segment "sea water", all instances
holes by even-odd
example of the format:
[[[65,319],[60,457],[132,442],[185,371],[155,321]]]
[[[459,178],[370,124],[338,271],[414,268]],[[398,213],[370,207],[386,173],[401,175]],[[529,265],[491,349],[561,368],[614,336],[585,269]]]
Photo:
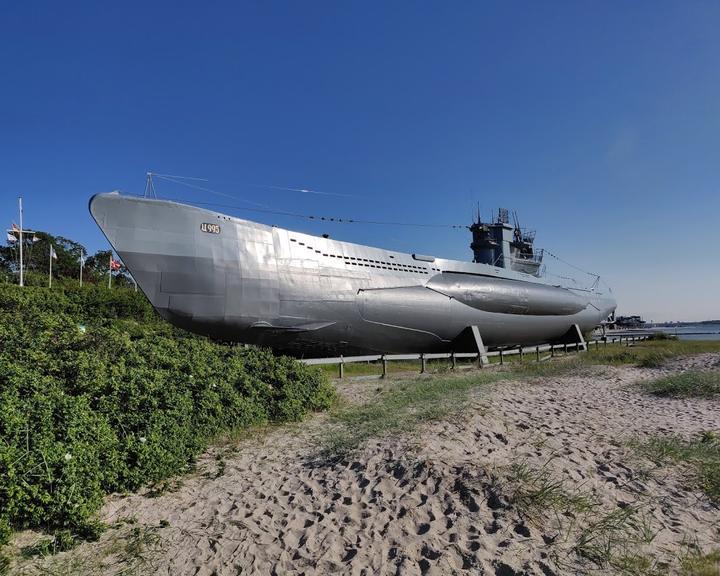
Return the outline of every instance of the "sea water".
[[[716,323],[692,324],[679,326],[665,327],[658,327],[652,328],[650,330],[664,332],[670,335],[677,336],[679,340],[720,340],[720,322]]]

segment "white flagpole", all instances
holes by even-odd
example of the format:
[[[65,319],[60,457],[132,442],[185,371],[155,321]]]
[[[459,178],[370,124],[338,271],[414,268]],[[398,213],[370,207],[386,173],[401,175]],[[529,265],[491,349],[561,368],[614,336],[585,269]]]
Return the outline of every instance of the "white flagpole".
[[[111,285],[112,273],[111,275],[112,269],[112,260],[113,262],[112,254],[110,255],[109,264],[109,270],[108,285],[108,289],[112,288],[111,287]]]
[[[52,263],[53,257],[52,259],[53,253],[53,247],[51,243],[50,245],[49,258],[49,288],[51,288],[52,284]]]
[[[79,279],[80,281],[80,287],[82,287],[83,281],[83,270],[84,260],[83,255],[81,250],[80,259],[80,275]]]
[[[22,201],[22,197],[19,197],[19,212],[20,228],[19,232],[20,250],[20,275],[19,284],[21,287],[24,286],[23,263],[23,216]]]

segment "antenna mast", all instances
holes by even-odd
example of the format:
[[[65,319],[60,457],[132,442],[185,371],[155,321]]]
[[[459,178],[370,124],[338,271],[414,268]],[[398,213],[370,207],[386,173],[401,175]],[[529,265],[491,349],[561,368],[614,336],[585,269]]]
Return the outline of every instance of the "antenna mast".
[[[152,177],[153,177],[153,173],[149,171],[146,174],[146,184],[144,193],[144,197],[147,198],[149,197],[149,192],[153,198],[157,199],[157,197]]]
[[[24,286],[23,263],[23,218],[22,197],[19,197],[19,214],[20,228],[19,232],[20,250],[20,276],[19,283],[22,288]]]

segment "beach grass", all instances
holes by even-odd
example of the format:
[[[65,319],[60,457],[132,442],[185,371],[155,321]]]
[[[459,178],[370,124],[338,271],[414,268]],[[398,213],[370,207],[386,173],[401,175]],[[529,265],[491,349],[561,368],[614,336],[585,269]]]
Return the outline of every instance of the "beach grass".
[[[368,439],[398,432],[410,432],[424,422],[439,420],[470,406],[469,397],[476,390],[497,381],[519,378],[539,378],[550,375],[561,375],[596,369],[585,364],[580,357],[575,355],[563,362],[514,362],[503,369],[477,370],[466,372],[450,370],[449,364],[428,362],[428,372],[435,371],[429,374],[407,378],[392,377],[383,381],[371,398],[361,404],[340,403],[331,411],[329,428],[324,441],[323,456],[332,460],[344,457],[356,449]],[[374,363],[361,363],[360,375],[367,375]],[[347,370],[354,364],[347,364],[346,375],[354,374]],[[410,362],[398,362],[407,368]],[[419,361],[414,367],[419,371]],[[443,367],[438,371],[437,365]]]
[[[510,502],[516,507],[520,516],[532,522],[541,523],[542,518],[550,512],[557,515],[572,513],[576,515],[589,512],[598,506],[598,501],[592,494],[575,491],[574,493],[567,490],[564,482],[555,478],[546,466],[534,469],[525,462],[516,462],[511,465],[504,475]]]
[[[659,367],[666,361],[677,357],[705,353],[715,353],[720,352],[720,341],[710,341],[694,340],[690,341],[672,340],[660,340],[655,339],[636,342],[629,346],[622,344],[592,345],[589,352],[585,357],[585,361],[594,364],[617,365],[635,365],[640,367],[651,368]]]
[[[107,536],[96,544],[92,554],[86,553],[64,555],[56,553],[46,539],[41,539],[31,546],[15,551],[15,557],[34,560],[31,571],[21,571],[17,573],[43,576],[74,576],[78,574],[100,576],[109,572],[126,576],[140,576],[155,573],[166,546],[159,532],[170,525],[165,520],[156,525],[140,524],[135,517],[128,517],[120,520],[111,526]],[[9,574],[13,559],[11,555],[0,556],[0,575]]]
[[[689,440],[677,437],[657,437],[645,442],[634,445],[638,451],[659,466],[671,463],[682,464],[686,466],[688,475],[693,484],[706,493],[708,497],[716,503],[720,503],[720,434],[712,431],[706,431]]]
[[[524,462],[513,463],[509,468],[496,471],[495,480],[499,490],[505,493],[508,501],[523,522],[536,526],[552,536],[552,543],[561,546],[553,552],[556,563],[561,566],[569,563],[569,571],[576,560],[623,574],[659,574],[655,560],[643,553],[643,547],[653,542],[659,531],[641,505],[629,505],[609,510],[593,491],[569,486],[567,481],[553,474],[548,467],[552,459],[538,469]]]
[[[689,370],[684,372],[663,377],[639,383],[639,387],[647,393],[658,396],[684,398],[690,397],[711,398],[720,398],[720,370]]]
[[[552,361],[538,362],[526,356],[522,363],[517,355],[501,369],[497,367],[469,372],[453,371],[446,360],[427,361],[427,375],[404,379],[392,377],[384,381],[372,398],[361,404],[339,404],[332,411],[324,448],[324,455],[331,458],[341,457],[354,450],[369,438],[381,436],[393,432],[407,432],[424,422],[440,419],[466,406],[470,392],[493,382],[511,379],[533,379],[551,376],[582,375],[596,374],[600,365],[640,365],[660,358],[664,361],[675,357],[706,352],[720,352],[720,342],[660,340],[640,342],[628,347],[617,345],[594,347],[587,353],[559,353]],[[348,363],[345,368],[346,376],[380,375],[381,362]],[[388,362],[389,376],[420,370],[420,363],[413,361]],[[337,371],[337,366],[323,366],[324,371]]]
[[[362,404],[339,404],[331,412],[329,429],[324,441],[323,456],[332,459],[344,457],[370,438],[378,437],[397,432],[408,432],[424,422],[439,420],[470,406],[469,397],[472,391],[499,380],[508,378],[509,373],[486,371],[467,376],[461,375],[430,378],[419,377],[405,380],[391,380],[378,389],[374,397]]]
[[[706,554],[698,553],[687,554],[681,561],[681,574],[684,576],[720,576],[720,548]]]

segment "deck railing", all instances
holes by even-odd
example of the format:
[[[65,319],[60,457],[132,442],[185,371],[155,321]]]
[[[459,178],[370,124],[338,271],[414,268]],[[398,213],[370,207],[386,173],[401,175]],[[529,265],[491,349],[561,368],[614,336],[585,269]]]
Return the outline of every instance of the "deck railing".
[[[649,339],[650,335],[620,335],[586,341],[584,345],[580,343],[532,346],[528,347],[516,347],[487,352],[483,356],[477,352],[469,353],[429,353],[344,356],[308,359],[299,360],[308,365],[338,365],[338,378],[344,378],[344,368],[346,364],[366,362],[381,362],[382,372],[379,376],[384,378],[388,373],[388,362],[399,361],[420,361],[420,373],[427,373],[427,361],[441,359],[450,360],[452,370],[458,367],[457,360],[475,360],[478,367],[487,367],[493,364],[482,364],[482,356],[499,358],[498,364],[502,365],[508,356],[518,355],[521,362],[527,356],[532,356],[537,363],[554,357],[556,353],[561,351],[565,354],[572,352],[591,351],[592,348],[605,347],[616,344],[630,346],[636,342]]]

